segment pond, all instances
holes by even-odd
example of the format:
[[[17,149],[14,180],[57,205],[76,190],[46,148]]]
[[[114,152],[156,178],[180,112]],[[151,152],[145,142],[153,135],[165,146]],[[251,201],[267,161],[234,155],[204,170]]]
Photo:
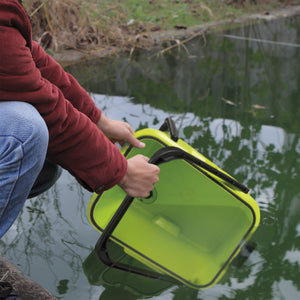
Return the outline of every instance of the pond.
[[[99,236],[89,223],[86,216],[87,205],[92,194],[84,190],[65,170],[59,180],[50,190],[35,198],[28,200],[21,214],[13,226],[0,242],[0,252],[27,275],[61,299],[99,299],[103,300],[128,299],[182,300],[201,299],[300,299],[300,122],[300,16],[269,22],[263,22],[198,37],[181,47],[174,47],[171,52],[136,52],[129,58],[100,59],[77,64],[67,68],[91,94],[97,105],[109,118],[127,120],[135,130],[146,127],[159,128],[166,117],[172,117],[179,130],[179,136],[250,189],[250,193],[258,202],[261,212],[261,224],[251,239],[258,246],[242,265],[232,265],[220,282],[211,288],[199,291],[182,286],[154,280],[107,269],[93,256],[93,249]]]

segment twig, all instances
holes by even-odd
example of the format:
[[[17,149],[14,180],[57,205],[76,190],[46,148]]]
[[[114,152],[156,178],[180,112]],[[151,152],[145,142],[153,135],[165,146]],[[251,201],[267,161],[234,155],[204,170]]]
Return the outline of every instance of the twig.
[[[185,49],[188,54],[189,55],[190,55],[189,52],[184,44],[188,42],[196,37],[200,36],[200,35],[204,36],[204,32],[202,30],[201,32],[194,34],[188,38],[180,42],[179,40],[175,40],[176,42],[176,44],[170,46],[160,51],[159,53],[162,54],[176,47],[181,46]]]
[[[5,280],[8,276],[9,275],[9,271],[7,271],[2,277],[0,280],[0,282]]]
[[[35,14],[44,6],[44,2],[40,4],[30,15],[31,18],[34,14]]]
[[[47,1],[45,0],[44,3],[45,4],[44,7],[46,17],[47,23],[49,27],[51,32],[53,33],[53,31],[54,33],[53,28],[51,24],[49,16],[47,7],[46,3]]]

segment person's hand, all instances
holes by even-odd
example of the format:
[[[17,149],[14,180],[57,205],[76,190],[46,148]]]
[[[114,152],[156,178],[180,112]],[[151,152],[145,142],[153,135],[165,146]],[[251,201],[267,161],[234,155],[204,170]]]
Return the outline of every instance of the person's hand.
[[[154,187],[154,184],[159,181],[158,175],[160,171],[159,167],[156,165],[148,163],[149,158],[139,154],[127,160],[128,163],[127,170],[125,175],[119,183],[119,186],[128,194],[133,197],[143,197],[143,198],[147,197]]]
[[[146,145],[134,137],[134,132],[132,128],[128,123],[120,121],[112,120],[108,118],[102,114],[100,119],[97,124],[97,127],[106,135],[104,136],[108,137],[113,143],[118,142],[122,147],[126,140],[127,141],[133,146],[138,148],[142,148]]]

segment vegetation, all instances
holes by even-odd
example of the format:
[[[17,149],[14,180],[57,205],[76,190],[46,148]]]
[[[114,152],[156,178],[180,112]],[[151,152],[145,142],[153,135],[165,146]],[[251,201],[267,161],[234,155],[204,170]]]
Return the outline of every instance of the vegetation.
[[[149,0],[145,1],[133,0],[63,0],[23,0],[24,5],[31,19],[33,28],[33,38],[39,41],[44,48],[52,50],[71,49],[79,49],[83,51],[101,51],[108,48],[112,49],[116,48],[127,51],[136,47],[143,47],[152,46],[154,42],[152,38],[153,33],[173,29],[177,30],[189,28],[193,26],[226,19],[231,19],[255,12],[265,12],[271,9],[278,8],[291,3],[291,1],[279,0],[164,0]],[[300,3],[298,0],[292,3]]]

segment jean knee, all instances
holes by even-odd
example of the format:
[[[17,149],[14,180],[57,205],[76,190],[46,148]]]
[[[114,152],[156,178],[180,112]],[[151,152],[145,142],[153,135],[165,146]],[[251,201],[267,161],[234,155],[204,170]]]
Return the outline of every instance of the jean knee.
[[[48,147],[49,138],[49,134],[48,129],[43,119],[37,111],[35,111],[35,112],[31,114],[26,116],[25,119],[22,120],[27,126],[28,131],[26,132],[27,136],[26,135],[26,140],[23,141],[24,149],[28,148],[28,150],[33,151],[34,148],[37,156],[39,156],[40,155],[44,157],[46,155]]]
[[[1,119],[0,122],[0,135],[7,136],[11,136],[19,140],[23,144],[23,148],[24,154],[29,153],[33,153],[37,161],[44,160],[47,150],[48,146],[49,136],[48,130],[44,120],[36,109],[30,104],[23,102],[13,101],[0,102]]]

